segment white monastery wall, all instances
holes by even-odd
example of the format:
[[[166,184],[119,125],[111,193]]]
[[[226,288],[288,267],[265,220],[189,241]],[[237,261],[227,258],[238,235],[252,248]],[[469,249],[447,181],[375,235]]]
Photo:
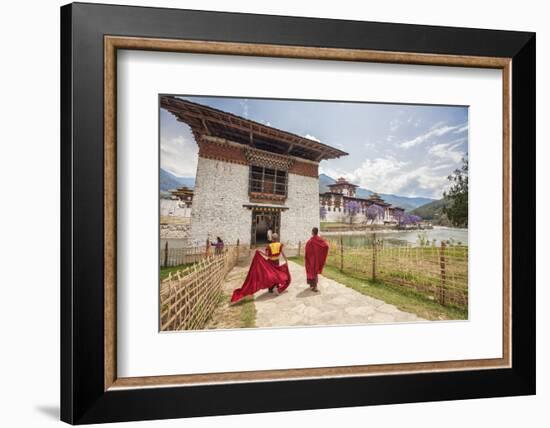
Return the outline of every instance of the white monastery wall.
[[[241,244],[250,244],[251,226],[251,212],[242,205],[249,203],[248,190],[249,168],[248,166],[199,157],[198,162],[191,217],[191,242],[195,245],[203,245],[207,238],[213,241],[218,235],[228,244],[235,244],[238,238]]]
[[[191,217],[191,208],[186,207],[186,205],[183,201],[171,199],[160,199],[160,215],[168,217],[182,217],[187,218]]]
[[[190,237],[190,223],[185,224],[160,224],[160,239],[175,239],[182,240],[185,244],[185,246],[191,246]]]
[[[301,240],[302,247],[311,236],[311,229],[314,227],[319,227],[319,190],[318,178],[289,174],[288,177],[288,196],[284,206],[289,208],[281,213],[281,241],[286,245],[290,247],[297,246]]]
[[[345,221],[344,213],[337,210],[335,210],[331,206],[331,211],[328,211],[328,207],[327,206],[326,217],[323,221],[330,222],[341,222]]]

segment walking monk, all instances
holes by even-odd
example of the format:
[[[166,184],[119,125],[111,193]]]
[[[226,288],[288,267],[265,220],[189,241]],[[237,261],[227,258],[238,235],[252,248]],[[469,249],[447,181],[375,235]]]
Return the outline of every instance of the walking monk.
[[[312,230],[312,236],[306,244],[305,251],[305,265],[308,285],[312,291],[317,292],[318,278],[318,274],[321,274],[327,258],[329,247],[328,243],[318,236],[318,228],[314,227]]]
[[[278,242],[278,236],[273,234],[273,242],[268,245],[265,253],[259,250],[256,251],[251,263],[247,276],[242,286],[234,291],[231,298],[232,303],[236,302],[245,297],[253,294],[262,289],[268,288],[271,293],[276,286],[279,293],[281,293],[291,284],[291,276],[288,267],[288,262],[279,266],[279,256],[282,255],[287,260],[282,250],[282,244]]]
[[[287,263],[288,263],[286,256],[283,251],[283,244],[279,242],[278,235],[277,233],[273,233],[271,237],[271,241],[268,245],[264,254],[269,262],[278,268],[280,263],[279,260],[281,254]],[[273,293],[273,289],[279,284],[273,284],[269,289],[269,293]]]

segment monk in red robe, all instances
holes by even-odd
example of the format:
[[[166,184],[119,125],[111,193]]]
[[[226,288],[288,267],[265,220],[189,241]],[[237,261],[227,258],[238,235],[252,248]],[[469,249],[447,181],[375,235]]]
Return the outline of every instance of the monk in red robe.
[[[279,267],[280,263],[280,257],[282,256],[285,260],[285,262],[288,262],[287,258],[283,251],[283,244],[279,242],[278,234],[273,232],[271,242],[267,246],[265,250],[262,254],[265,256],[269,263],[273,264],[274,266]],[[273,293],[274,288],[279,284],[276,283],[269,287],[269,292]]]
[[[329,246],[327,242],[318,236],[318,228],[314,227],[312,230],[312,236],[306,244],[305,251],[305,264],[308,286],[309,284],[311,291],[318,292],[318,274],[322,273],[328,254]]]
[[[262,289],[270,288],[276,286],[279,293],[281,293],[290,285],[291,279],[290,273],[288,268],[288,264],[275,264],[266,259],[262,252],[257,250],[253,259],[247,276],[242,286],[234,291],[231,298],[232,303],[236,302],[245,297],[253,294]]]

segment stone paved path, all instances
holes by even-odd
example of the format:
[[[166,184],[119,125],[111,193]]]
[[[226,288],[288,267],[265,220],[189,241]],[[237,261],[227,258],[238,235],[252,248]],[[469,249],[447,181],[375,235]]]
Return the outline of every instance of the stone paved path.
[[[382,323],[425,321],[414,314],[404,312],[385,302],[362,294],[335,281],[322,276],[319,277],[319,292],[310,291],[307,285],[304,267],[289,261],[289,267],[292,277],[292,282],[288,289],[280,295],[275,292],[260,291],[254,296],[256,311],[256,327],[271,327],[320,325]],[[229,274],[224,285],[224,290],[229,294],[234,289],[240,287],[248,271],[248,264],[235,267]],[[217,324],[214,328],[231,328],[231,326]]]
[[[382,323],[425,321],[414,314],[404,312],[385,302],[362,294],[335,281],[322,276],[319,277],[319,292],[312,292],[307,285],[304,267],[289,261],[289,267],[292,277],[292,282],[288,289],[280,295],[276,293],[260,292],[255,295],[256,317],[256,327],[265,327],[311,325]]]

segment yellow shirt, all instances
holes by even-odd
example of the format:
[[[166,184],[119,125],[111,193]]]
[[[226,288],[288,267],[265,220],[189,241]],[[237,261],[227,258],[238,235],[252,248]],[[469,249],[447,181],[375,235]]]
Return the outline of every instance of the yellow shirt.
[[[270,260],[274,260],[274,261],[278,260],[279,257],[282,250],[282,244],[278,242],[273,242],[268,245],[267,249],[268,255]]]

